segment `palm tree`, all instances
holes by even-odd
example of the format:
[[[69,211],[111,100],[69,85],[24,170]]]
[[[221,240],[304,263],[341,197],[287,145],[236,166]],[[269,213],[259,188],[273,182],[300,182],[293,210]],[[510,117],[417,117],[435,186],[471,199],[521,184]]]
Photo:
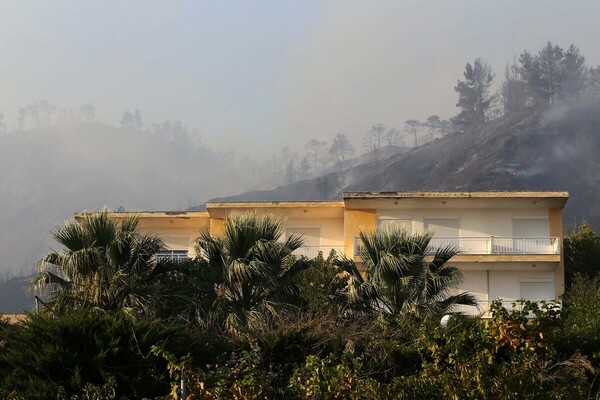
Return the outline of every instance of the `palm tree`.
[[[41,259],[38,264],[38,272],[33,282],[34,288],[45,291],[48,295],[48,304],[57,312],[80,308],[88,308],[107,312],[120,310],[130,314],[151,314],[160,296],[160,288],[153,284],[159,272],[153,256],[165,247],[158,237],[151,235],[143,235],[137,232],[138,220],[137,216],[127,217],[119,221],[112,217],[107,210],[95,213],[85,214],[79,222],[67,221],[64,226],[55,228],[51,233],[53,238],[65,249],[61,251],[52,251]]]
[[[283,240],[284,226],[283,221],[272,216],[259,216],[255,213],[231,214],[224,222],[224,235],[217,237],[211,236],[207,230],[197,239],[197,252],[201,278],[204,283],[204,293],[199,305],[201,316],[205,323],[236,333],[255,329],[269,316],[276,315],[279,309],[288,305],[299,296],[298,273],[308,267],[306,260],[297,260],[291,256],[292,252],[302,246],[302,238],[294,234]]]
[[[372,312],[384,316],[413,316],[418,318],[437,317],[453,311],[459,305],[476,305],[475,299],[468,293],[450,294],[462,280],[462,273],[456,268],[445,264],[458,252],[453,246],[438,248],[432,256],[427,252],[433,233],[408,234],[405,230],[394,227],[383,227],[370,232],[360,232],[360,237],[364,250],[361,254],[364,260],[363,266],[360,270],[352,259],[344,258],[334,262],[350,275],[348,295],[351,307],[362,311]]]

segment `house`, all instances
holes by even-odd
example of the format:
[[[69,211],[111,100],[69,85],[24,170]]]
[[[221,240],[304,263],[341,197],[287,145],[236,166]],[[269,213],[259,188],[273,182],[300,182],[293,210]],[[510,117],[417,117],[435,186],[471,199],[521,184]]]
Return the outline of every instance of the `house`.
[[[400,225],[412,232],[431,231],[435,234],[430,246],[432,251],[439,246],[454,244],[460,252],[448,263],[461,269],[465,277],[459,290],[468,291],[478,299],[481,311],[485,311],[492,300],[499,298],[509,303],[521,298],[538,301],[559,299],[564,290],[564,269],[562,245],[563,228],[562,211],[568,198],[568,192],[535,192],[496,191],[492,192],[344,192],[342,201],[208,202],[205,211],[167,212],[139,212],[141,232],[153,232],[163,239],[169,250],[158,256],[177,259],[194,255],[194,242],[201,230],[209,230],[212,235],[221,235],[225,218],[232,212],[249,211],[272,214],[284,218],[286,234],[298,233],[304,236],[304,247],[298,250],[298,254],[314,257],[321,251],[326,255],[332,250],[353,258],[360,265],[361,244],[357,238],[360,231],[391,224]],[[479,311],[473,308],[463,310],[473,314]]]

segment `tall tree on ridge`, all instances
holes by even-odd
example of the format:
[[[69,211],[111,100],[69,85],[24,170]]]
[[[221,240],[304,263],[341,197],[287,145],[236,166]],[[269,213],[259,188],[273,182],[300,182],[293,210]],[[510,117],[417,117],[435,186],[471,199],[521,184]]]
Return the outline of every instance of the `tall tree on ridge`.
[[[322,149],[327,146],[327,142],[314,139],[312,139],[305,145],[306,149],[310,151],[312,160],[313,160],[313,171],[316,176],[317,173],[317,164],[321,150]]]
[[[341,167],[345,163],[346,157],[350,157],[354,154],[354,149],[352,145],[347,138],[345,134],[338,133],[334,139],[329,151],[329,154],[335,157],[337,165]]]
[[[80,111],[84,116],[86,120],[88,123],[92,121],[95,117],[95,107],[91,104],[87,103],[89,104],[85,104],[81,107]]]
[[[539,70],[539,77],[540,83],[539,90],[546,104],[552,104],[556,99],[558,92],[560,92],[563,81],[563,73],[562,64],[564,56],[564,51],[558,46],[548,42],[544,48],[539,52],[535,60],[534,66]]]
[[[505,78],[502,84],[501,94],[504,112],[507,115],[513,114],[522,110],[527,106],[527,92],[526,83],[521,76],[521,69],[516,61],[512,64],[507,64],[505,70]]]
[[[577,99],[585,89],[587,77],[587,71],[585,65],[585,57],[581,55],[579,49],[575,46],[572,43],[568,50],[564,53],[564,57],[562,61],[563,78],[563,82],[561,90],[561,97],[567,99]]]
[[[129,128],[133,127],[134,121],[134,117],[130,110],[127,110],[123,115],[123,116],[120,123],[122,128],[123,127],[125,128]]]
[[[402,134],[398,128],[394,127],[390,127],[385,133],[385,137],[387,138],[389,147],[390,146],[403,146],[404,144],[404,139]]]
[[[418,147],[418,139],[417,137],[419,128],[422,126],[421,122],[415,119],[411,119],[406,121],[405,122],[404,130],[409,133],[413,134],[414,138],[414,147]]]
[[[39,111],[45,114],[47,120],[48,126],[49,128],[50,126],[50,115],[56,111],[56,106],[50,103],[46,100],[42,100],[37,103],[37,107]]]
[[[429,141],[433,141],[435,131],[440,129],[441,127],[441,121],[438,115],[432,115],[428,117],[426,121],[423,125],[427,127],[429,130]]]
[[[459,80],[455,90],[458,94],[459,98],[457,105],[462,111],[452,120],[461,128],[466,128],[480,126],[484,124],[490,111],[495,99],[495,95],[491,95],[490,91],[494,78],[491,68],[487,63],[480,58],[476,58],[472,66],[469,62],[466,65],[464,75],[465,81]]]

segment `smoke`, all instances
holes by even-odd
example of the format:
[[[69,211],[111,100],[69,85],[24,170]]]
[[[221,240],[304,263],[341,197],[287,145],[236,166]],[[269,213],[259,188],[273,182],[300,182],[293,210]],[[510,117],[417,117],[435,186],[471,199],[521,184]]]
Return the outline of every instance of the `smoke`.
[[[214,197],[286,184],[296,174],[305,154],[304,145],[311,139],[330,142],[337,133],[346,133],[359,154],[365,152],[361,140],[373,124],[381,123],[401,129],[407,119],[423,120],[434,113],[445,119],[457,113],[455,86],[467,62],[481,56],[493,66],[498,84],[506,62],[525,48],[536,49],[549,40],[578,43],[590,66],[600,63],[595,39],[600,36],[599,3],[588,0],[577,4],[509,1],[500,3],[395,1],[362,2],[199,3],[186,0],[148,4],[142,0],[109,4],[61,0],[51,3],[24,1],[6,3],[0,17],[0,52],[7,59],[0,67],[0,112],[3,116],[0,141],[0,269],[20,269],[24,263],[30,265],[52,244],[46,232],[76,211],[110,206],[131,209],[184,209]],[[124,131],[96,124],[78,126],[80,108],[83,103],[92,103],[97,111],[94,121],[117,126],[125,110],[140,108],[146,124],[167,120],[183,120],[203,137],[203,147],[183,137],[168,140],[145,131]],[[29,120],[24,130],[19,129],[18,110],[44,98],[58,106],[49,131]],[[575,157],[579,148],[556,147],[557,157]],[[546,123],[561,119],[559,107],[546,116]],[[347,176],[340,186],[353,180]]]

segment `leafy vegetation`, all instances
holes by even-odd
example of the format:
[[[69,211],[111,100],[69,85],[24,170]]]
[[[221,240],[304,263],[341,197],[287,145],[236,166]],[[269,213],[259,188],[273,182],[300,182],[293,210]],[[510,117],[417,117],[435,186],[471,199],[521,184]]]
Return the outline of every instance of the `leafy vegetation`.
[[[60,252],[53,251],[46,255],[39,263],[34,285],[38,289],[48,289],[50,295],[48,302],[55,312],[61,313],[73,309],[88,308],[105,312],[119,310],[131,314],[150,314],[159,300],[158,292],[160,288],[152,284],[160,268],[155,268],[154,255],[165,247],[159,239],[152,235],[142,235],[137,232],[138,218],[129,217],[117,222],[106,210],[98,213],[84,214],[79,222],[67,222],[64,226],[53,230],[52,237],[66,249]]]
[[[467,293],[451,294],[450,291],[458,286],[462,278],[461,272],[456,268],[445,264],[458,252],[451,246],[438,248],[430,261],[426,259],[426,253],[433,237],[432,233],[409,234],[404,230],[397,228],[379,228],[372,232],[360,232],[360,239],[364,249],[361,254],[363,258],[363,272],[358,268],[354,260],[344,258],[336,264],[350,275],[349,290],[349,302],[363,311],[373,312],[377,314],[398,317],[409,315],[419,318],[437,318],[454,310],[457,305],[476,305],[475,299]]]
[[[565,235],[564,240],[565,274],[567,288],[572,285],[572,280],[577,274],[581,274],[587,278],[592,278],[600,273],[600,237],[585,222],[575,228],[571,233]]]
[[[224,236],[215,237],[206,232],[202,233],[197,242],[197,251],[199,255],[196,261],[203,281],[209,289],[205,294],[206,309],[205,318],[208,325],[216,325],[236,333],[258,327],[268,316],[275,316],[299,295],[298,274],[308,266],[304,260],[293,260],[290,255],[303,244],[299,235],[290,235],[283,241],[284,228],[283,221],[270,216],[259,216],[254,213],[232,214],[224,223]]]
[[[65,251],[47,256],[62,274],[51,297],[51,305],[62,312],[30,314],[20,325],[0,321],[0,397],[11,399],[92,399],[179,398],[183,379],[189,399],[446,399],[600,399],[600,384],[597,378],[600,365],[600,275],[575,275],[561,307],[554,303],[517,302],[508,310],[498,300],[491,305],[489,320],[453,314],[446,327],[440,326],[439,317],[457,304],[471,304],[470,297],[450,291],[461,277],[456,269],[446,264],[455,253],[453,248],[440,248],[432,258],[423,257],[432,237],[428,234],[414,235],[391,229],[362,234],[366,276],[361,276],[356,265],[334,253],[311,260],[293,257],[292,252],[301,245],[301,237],[292,236],[283,241],[281,220],[252,214],[232,216],[224,225],[224,234],[216,239],[204,234],[198,239],[198,257],[186,263],[155,265],[145,250],[140,258],[131,257],[140,247],[134,221],[118,222],[101,212],[79,228],[69,225],[61,237],[74,237]],[[102,280],[121,282],[107,287],[119,294],[134,282],[151,294],[159,287],[166,295],[157,299],[163,303],[159,311],[149,312],[132,302],[116,302],[107,307],[91,295]],[[143,268],[131,268],[133,260],[144,260]],[[88,271],[99,270],[97,283]],[[161,243],[152,239],[153,249],[161,249]],[[66,293],[70,301],[56,301]],[[76,291],[71,281],[83,283]]]

